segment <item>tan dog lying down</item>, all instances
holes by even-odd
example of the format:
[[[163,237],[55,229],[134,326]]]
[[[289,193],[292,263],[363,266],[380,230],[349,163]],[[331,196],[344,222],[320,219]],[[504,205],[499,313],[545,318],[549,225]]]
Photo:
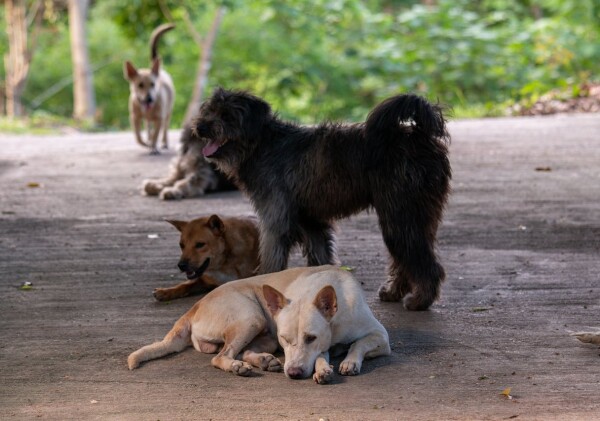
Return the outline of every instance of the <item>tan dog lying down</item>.
[[[286,361],[284,369],[287,376],[296,379],[312,376],[317,383],[331,382],[333,374],[329,361],[328,350],[336,344],[350,345],[349,351],[339,367],[340,375],[359,375],[363,359],[390,354],[388,334],[369,309],[361,289],[350,273],[332,266],[296,268],[227,283],[209,293],[180,318],[162,341],[144,347],[131,354],[128,359],[128,367],[133,370],[143,362],[181,351],[192,344],[197,351],[208,353],[218,353],[211,361],[213,366],[244,376],[250,375],[253,366],[270,371],[281,371],[282,363],[271,354],[278,348],[277,337],[284,350]]]
[[[179,242],[181,254],[178,264],[179,269],[186,274],[187,280],[175,286],[167,288],[156,288],[153,293],[154,297],[159,301],[166,301],[199,293],[204,293],[226,282],[249,277],[254,275],[259,264],[259,239],[258,220],[253,217],[220,217],[214,214],[209,217],[202,217],[189,221],[167,220],[181,233]]]

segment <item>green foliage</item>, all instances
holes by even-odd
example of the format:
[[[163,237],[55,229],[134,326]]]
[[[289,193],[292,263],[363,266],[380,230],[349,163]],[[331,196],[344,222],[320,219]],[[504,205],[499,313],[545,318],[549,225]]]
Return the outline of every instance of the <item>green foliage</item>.
[[[214,49],[208,91],[217,86],[248,90],[266,98],[283,117],[308,122],[325,119],[362,121],[376,102],[394,93],[412,91],[452,106],[457,116],[499,115],[511,102],[534,99],[554,87],[573,87],[598,75],[600,63],[600,0],[438,0],[432,8],[414,0],[291,0],[284,2],[273,0],[186,1],[174,0],[121,2],[117,0],[96,1],[88,21],[89,42],[100,121],[105,127],[128,127],[127,105],[128,87],[122,72],[123,61],[130,60],[140,67],[149,66],[149,36],[155,26],[172,18],[178,27],[161,38],[159,49],[165,67],[173,77],[177,90],[173,126],[180,126],[194,84],[200,51],[186,27],[187,18],[202,35],[208,31],[217,6],[228,6]],[[25,97],[26,106],[69,117],[72,111],[71,68],[68,29],[63,18],[48,29],[33,60]],[[3,39],[0,34],[0,53],[5,51]]]

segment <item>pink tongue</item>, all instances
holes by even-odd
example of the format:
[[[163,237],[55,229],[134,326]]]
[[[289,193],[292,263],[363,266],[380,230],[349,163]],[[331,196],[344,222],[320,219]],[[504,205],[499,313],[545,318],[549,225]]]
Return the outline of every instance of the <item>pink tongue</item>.
[[[209,157],[215,153],[219,148],[219,144],[216,142],[211,142],[202,148],[202,152],[205,157]]]

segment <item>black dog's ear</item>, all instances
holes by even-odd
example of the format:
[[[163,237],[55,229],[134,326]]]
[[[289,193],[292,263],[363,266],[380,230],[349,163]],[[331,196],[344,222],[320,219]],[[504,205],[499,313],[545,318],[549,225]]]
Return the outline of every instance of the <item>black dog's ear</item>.
[[[270,106],[267,102],[260,98],[249,94],[246,94],[239,97],[242,103],[240,108],[244,109],[244,123],[243,128],[246,138],[251,139],[257,139],[262,137],[262,133],[263,127],[269,123],[272,118],[272,111]]]

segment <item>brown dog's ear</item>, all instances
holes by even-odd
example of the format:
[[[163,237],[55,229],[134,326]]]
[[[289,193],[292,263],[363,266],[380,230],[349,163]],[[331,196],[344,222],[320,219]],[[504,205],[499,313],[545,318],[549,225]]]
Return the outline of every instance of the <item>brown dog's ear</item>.
[[[211,215],[207,223],[207,225],[216,236],[218,236],[222,235],[225,231],[225,227],[223,222],[217,215],[213,214],[214,215]]]
[[[138,71],[130,61],[126,61],[124,65],[124,73],[125,79],[131,81],[137,77],[138,75]]]
[[[335,290],[332,286],[329,285],[322,288],[317,295],[313,303],[326,320],[330,321],[337,312],[337,298]]]
[[[274,316],[287,304],[287,300],[284,295],[274,288],[270,286],[265,284],[263,287],[263,294],[267,303],[270,313]]]
[[[153,60],[151,71],[154,76],[158,76],[159,75],[160,67],[160,59],[157,58]]]
[[[173,220],[166,220],[166,222],[167,222],[174,226],[178,231],[182,232],[185,227],[188,223],[187,221]]]

